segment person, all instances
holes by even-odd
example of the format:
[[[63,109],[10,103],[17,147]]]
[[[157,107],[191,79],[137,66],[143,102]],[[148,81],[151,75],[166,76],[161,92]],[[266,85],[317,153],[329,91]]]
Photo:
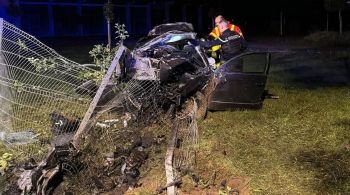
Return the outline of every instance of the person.
[[[220,36],[220,32],[218,28],[218,24],[223,20],[227,20],[221,15],[218,15],[215,19],[215,28],[210,32],[209,36],[210,36],[215,39],[219,37]],[[229,22],[228,23],[228,28],[232,31],[236,32],[243,38],[244,38],[243,34],[240,28],[236,25],[232,24]]]
[[[211,31],[209,35],[211,39],[216,39],[221,35],[220,31],[218,27],[218,24],[223,20],[227,21],[222,15],[218,15],[215,19],[215,28]],[[217,67],[218,66],[220,65],[219,57],[218,54],[221,47],[221,45],[215,45],[210,48],[211,56],[212,57],[216,60]],[[244,38],[243,34],[240,28],[236,25],[232,24],[228,21],[228,29],[239,34],[242,37],[240,38]]]
[[[197,42],[198,45],[205,48],[209,48],[215,46],[215,45],[219,45],[221,46],[220,55],[220,61],[221,63],[230,59],[238,54],[243,50],[244,50],[246,46],[244,38],[238,33],[235,31],[231,31],[229,28],[229,22],[224,19],[222,19],[217,25],[220,35],[220,36],[213,40],[205,41],[201,41]]]

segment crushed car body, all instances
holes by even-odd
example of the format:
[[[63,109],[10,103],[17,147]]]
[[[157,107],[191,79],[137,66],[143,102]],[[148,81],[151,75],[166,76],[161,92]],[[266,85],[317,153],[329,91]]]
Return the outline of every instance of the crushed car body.
[[[168,85],[175,84],[168,92],[178,91],[181,97],[187,97],[193,92],[202,87],[208,82],[209,78],[215,77],[218,82],[214,90],[210,95],[208,105],[209,110],[257,109],[261,108],[267,92],[265,87],[270,65],[270,54],[267,52],[256,52],[248,50],[234,57],[223,64],[219,68],[215,70],[209,64],[208,57],[205,51],[197,46],[191,45],[188,41],[191,39],[196,39],[196,32],[194,34],[192,24],[180,22],[176,23],[165,24],[157,26],[149,32],[148,36],[139,40],[131,54],[134,58],[136,63],[127,65],[127,67],[139,67],[138,70],[142,69],[144,74],[148,75],[152,78],[159,73],[158,79],[162,85]],[[144,69],[144,63],[137,63],[140,57],[150,65],[147,71]],[[135,74],[137,79],[142,79],[139,74]],[[125,71],[126,76],[131,72]],[[149,73],[150,69],[152,73]]]
[[[267,52],[255,52],[248,50],[234,57],[223,64],[219,68],[215,69],[209,63],[209,58],[203,48],[190,44],[189,40],[193,39],[197,39],[196,35],[191,24],[183,22],[177,23],[164,24],[157,26],[151,30],[147,36],[140,39],[133,50],[126,50],[124,57],[122,67],[117,67],[118,76],[125,82],[131,79],[153,82],[159,82],[162,96],[168,94],[165,98],[169,105],[173,103],[179,104],[180,102],[194,93],[199,89],[205,86],[210,78],[217,78],[217,85],[212,93],[210,93],[208,110],[258,109],[261,108],[267,92],[265,87],[270,64],[270,54]],[[92,88],[97,89],[94,85]]]

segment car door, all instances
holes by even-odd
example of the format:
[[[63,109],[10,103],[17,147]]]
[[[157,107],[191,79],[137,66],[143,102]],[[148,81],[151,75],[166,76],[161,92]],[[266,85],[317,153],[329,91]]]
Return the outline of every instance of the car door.
[[[223,64],[215,71],[218,79],[218,83],[210,98],[208,109],[211,110],[226,110],[251,108],[252,109],[258,109],[262,107],[264,96],[265,86],[270,65],[270,54],[266,52],[251,52],[238,55]]]

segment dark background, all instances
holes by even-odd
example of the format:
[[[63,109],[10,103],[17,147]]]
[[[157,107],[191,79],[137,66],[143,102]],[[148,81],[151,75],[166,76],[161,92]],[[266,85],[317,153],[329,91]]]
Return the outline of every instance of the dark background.
[[[280,15],[282,12],[284,17],[283,21],[284,36],[297,36],[306,35],[316,31],[321,31],[326,29],[326,12],[323,5],[323,0],[262,0],[258,1],[240,0],[233,0],[229,1],[219,0],[207,1],[193,0],[189,1],[181,0],[166,1],[155,0],[151,1],[145,0],[135,0],[131,1],[121,0],[111,0],[116,5],[114,8],[115,19],[113,23],[125,23],[129,32],[133,36],[143,36],[154,26],[162,23],[184,21],[192,23],[196,31],[203,36],[209,33],[213,26],[213,20],[216,14],[222,14],[229,20],[240,27],[246,36],[279,36],[280,32]],[[107,2],[104,0],[17,0],[13,1],[7,0],[0,0],[0,4],[1,8],[0,13],[2,17],[29,33],[41,37],[89,36],[104,36],[107,32],[106,21],[103,14],[103,4]],[[345,8],[342,13],[343,17],[343,27],[344,31],[350,31],[350,1],[344,0]],[[338,13],[334,12],[329,14],[329,20],[330,30],[338,31]]]

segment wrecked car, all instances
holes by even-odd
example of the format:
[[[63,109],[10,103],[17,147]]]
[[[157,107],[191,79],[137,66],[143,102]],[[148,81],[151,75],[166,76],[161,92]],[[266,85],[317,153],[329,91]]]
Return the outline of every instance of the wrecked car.
[[[227,110],[241,108],[246,108],[257,109],[262,107],[267,91],[265,87],[270,64],[270,54],[267,52],[259,52],[247,51],[233,58],[221,65],[218,69],[214,70],[212,65],[209,64],[208,57],[203,49],[189,43],[189,39],[196,39],[196,33],[194,33],[192,24],[180,22],[178,23],[165,24],[157,26],[149,32],[148,36],[141,39],[137,42],[134,52],[145,59],[151,59],[151,66],[159,69],[159,77],[161,84],[169,85],[175,82],[177,87],[171,89],[171,92],[178,90],[182,97],[188,97],[194,91],[205,85],[210,77],[215,75],[218,81],[217,85],[209,97],[208,110]]]
[[[166,98],[161,98],[163,106],[174,104],[179,105],[183,100],[192,95],[207,84],[209,79],[215,77],[217,81],[216,87],[209,97],[208,106],[209,110],[255,109],[261,108],[267,92],[265,86],[270,64],[270,54],[267,52],[255,52],[247,50],[224,63],[219,68],[214,69],[204,49],[191,44],[189,40],[197,38],[192,25],[184,22],[165,24],[157,26],[151,30],[147,36],[140,39],[133,50],[127,50],[124,54],[121,67],[117,70],[119,78],[125,82],[132,80],[144,81],[140,85],[152,82],[159,82],[161,91],[157,96],[166,96]],[[108,102],[110,99],[101,98],[100,102]],[[96,91],[98,87],[92,85],[91,89]],[[108,94],[112,90],[106,90],[103,94]],[[132,105],[138,105],[139,103],[133,101]],[[111,98],[116,94],[108,96]]]

